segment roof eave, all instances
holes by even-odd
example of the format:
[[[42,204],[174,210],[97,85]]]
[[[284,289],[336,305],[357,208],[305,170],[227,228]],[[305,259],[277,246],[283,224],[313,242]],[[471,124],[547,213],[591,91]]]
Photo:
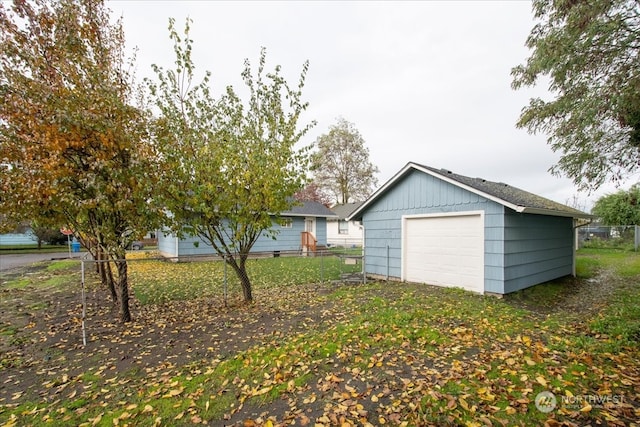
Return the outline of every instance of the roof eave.
[[[303,213],[283,212],[278,215],[280,216],[293,217],[309,217],[330,218],[338,218],[338,216],[334,214],[335,215],[325,214]]]
[[[361,219],[361,212],[365,210],[371,203],[392,186],[411,169],[420,171],[485,198],[511,209],[517,212],[544,215],[591,219],[595,217],[585,213],[553,210],[549,209],[535,208],[516,205],[505,200],[482,191],[441,174],[426,168],[419,164],[413,162],[409,162],[397,173],[379,189],[373,194],[357,209],[345,220],[349,221]]]
[[[575,218],[588,219],[592,219],[596,217],[589,214],[578,212],[574,212],[562,211],[547,209],[537,208],[521,206],[517,206],[515,210],[520,213],[554,216]]]

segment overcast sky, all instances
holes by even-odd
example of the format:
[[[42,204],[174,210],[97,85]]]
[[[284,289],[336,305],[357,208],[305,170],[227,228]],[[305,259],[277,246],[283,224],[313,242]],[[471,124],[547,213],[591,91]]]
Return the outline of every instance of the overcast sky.
[[[230,84],[237,88],[241,86],[240,75],[245,57],[256,65],[261,47],[267,48],[268,69],[281,64],[285,76],[292,83],[296,83],[304,60],[311,62],[303,97],[311,104],[304,119],[318,121],[304,141],[312,143],[341,117],[355,124],[365,140],[373,163],[380,168],[379,185],[383,184],[410,161],[447,169],[459,174],[503,182],[569,205],[577,195],[582,209],[589,210],[596,198],[617,189],[609,186],[593,194],[579,193],[568,179],[554,177],[547,171],[560,157],[548,147],[544,135],[531,135],[515,126],[519,113],[530,97],[545,94],[545,87],[515,91],[511,89],[511,68],[525,61],[529,53],[523,44],[534,24],[530,1],[414,1],[410,2],[266,1],[142,1],[116,0],[107,3],[116,17],[122,15],[128,46],[138,48],[137,71],[138,77],[153,76],[150,64],[172,67],[174,57],[167,30],[169,17],[174,17],[181,31],[187,16],[192,18],[193,59],[198,70],[212,72],[215,92]]]

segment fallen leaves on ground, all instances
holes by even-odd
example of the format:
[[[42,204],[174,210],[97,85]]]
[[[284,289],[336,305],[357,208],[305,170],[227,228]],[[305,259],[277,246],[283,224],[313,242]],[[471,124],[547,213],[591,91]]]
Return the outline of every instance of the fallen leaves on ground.
[[[125,326],[111,323],[112,315],[100,289],[91,290],[88,319],[89,343],[86,349],[80,345],[81,325],[77,320],[78,302],[40,310],[24,326],[25,341],[20,365],[3,366],[0,419],[6,426],[45,422],[84,425],[189,425],[198,424],[254,426],[379,426],[452,425],[485,426],[528,425],[568,426],[589,424],[628,425],[639,418],[640,363],[636,346],[614,354],[603,350],[613,337],[589,337],[589,347],[581,344],[585,339],[584,319],[572,311],[541,315],[493,298],[422,285],[377,283],[353,286],[303,284],[256,287],[256,304],[245,306],[234,300],[226,308],[218,291],[193,299],[135,306],[136,322]],[[536,396],[543,391],[553,392],[557,407],[547,414],[536,408]]]

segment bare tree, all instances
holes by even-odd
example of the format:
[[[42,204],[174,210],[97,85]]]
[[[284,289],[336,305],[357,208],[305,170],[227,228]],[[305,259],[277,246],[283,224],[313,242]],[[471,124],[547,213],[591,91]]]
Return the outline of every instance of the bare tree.
[[[342,204],[365,200],[371,193],[377,182],[375,175],[380,170],[369,161],[369,151],[362,136],[353,124],[343,118],[339,118],[337,124],[331,126],[328,133],[320,136],[316,141],[318,151],[313,156],[313,167],[315,174],[315,181],[320,189],[334,196],[336,203]]]

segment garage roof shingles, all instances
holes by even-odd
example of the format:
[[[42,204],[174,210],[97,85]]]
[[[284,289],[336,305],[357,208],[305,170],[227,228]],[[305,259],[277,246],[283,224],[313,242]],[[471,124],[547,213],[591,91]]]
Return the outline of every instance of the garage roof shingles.
[[[478,194],[490,196],[505,205],[519,207],[518,211],[526,212],[545,213],[551,215],[565,216],[577,218],[591,218],[592,216],[581,211],[543,197],[509,185],[501,182],[495,182],[480,178],[473,178],[457,174],[445,169],[439,169],[428,166],[410,162],[395,176],[373,195],[359,208],[351,215],[352,218],[360,216],[366,205],[393,186],[392,184],[411,170],[415,169],[450,180],[470,189]]]
[[[518,206],[556,211],[560,211],[569,213],[584,214],[583,212],[537,195],[501,182],[496,182],[490,181],[480,178],[473,178],[461,175],[445,170],[439,170],[428,166],[420,165],[424,168],[452,179],[482,192]]]

